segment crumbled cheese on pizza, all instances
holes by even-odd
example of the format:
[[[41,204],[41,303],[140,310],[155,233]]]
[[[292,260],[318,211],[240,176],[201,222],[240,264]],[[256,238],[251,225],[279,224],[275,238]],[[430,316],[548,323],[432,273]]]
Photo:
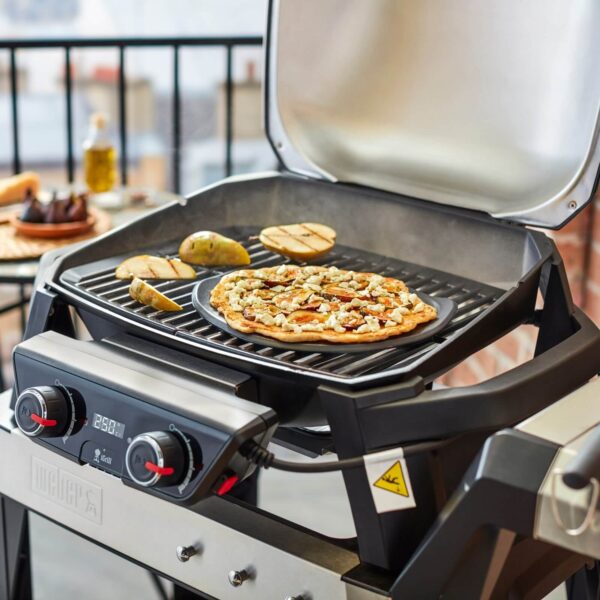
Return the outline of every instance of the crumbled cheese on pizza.
[[[317,292],[321,291],[321,287],[319,285],[311,283],[304,283],[303,285],[302,283],[302,288],[309,291]]]
[[[319,285],[322,283],[323,279],[324,278],[320,275],[311,275],[306,279],[306,283],[311,284],[315,284]]]
[[[324,331],[324,325],[320,323],[307,323],[309,324],[305,324],[301,325],[302,332],[303,331],[316,331],[320,332]]]
[[[403,314],[401,311],[401,307],[398,307],[391,312],[389,316],[390,319],[399,324],[403,323]]]
[[[368,305],[370,303],[366,300],[361,300],[358,298],[353,298],[349,304],[353,307],[364,307]]]
[[[381,328],[380,326],[379,319],[376,317],[369,315],[368,315],[364,317],[365,321],[365,325],[368,327],[368,331],[372,332],[376,332],[377,331]]]
[[[276,324],[275,323],[275,318],[268,313],[266,312],[261,312],[256,315],[256,320],[268,326]]]
[[[384,312],[386,307],[382,304],[378,303],[379,304],[372,304],[367,306],[367,309],[373,312],[379,313],[383,313]]]

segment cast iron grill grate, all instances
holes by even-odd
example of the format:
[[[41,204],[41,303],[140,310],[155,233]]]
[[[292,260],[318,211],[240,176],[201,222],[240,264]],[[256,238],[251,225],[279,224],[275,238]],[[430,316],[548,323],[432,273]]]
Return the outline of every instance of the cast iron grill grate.
[[[155,282],[155,287],[180,304],[184,310],[175,314],[156,310],[150,307],[140,305],[131,299],[128,293],[129,282],[115,279],[114,266],[101,268],[90,272],[89,267],[75,285],[78,290],[95,301],[143,322],[195,342],[215,344],[235,351],[262,357],[267,362],[276,361],[292,365],[296,368],[344,378],[352,378],[367,374],[380,373],[404,366],[432,350],[488,308],[502,295],[503,290],[432,269],[356,249],[338,245],[324,258],[313,263],[345,269],[373,272],[402,279],[411,288],[435,296],[450,298],[456,302],[458,309],[453,319],[443,331],[432,339],[410,347],[394,348],[356,354],[330,354],[276,349],[269,346],[268,341],[263,345],[246,342],[215,327],[198,314],[192,305],[191,294],[193,288],[199,280],[230,270],[197,268],[197,279],[193,281],[169,280]],[[249,230],[236,228],[223,233],[237,239],[247,248],[252,260],[251,268],[271,266],[290,261],[265,249],[260,242],[253,239]],[[174,257],[176,253],[162,252],[163,256]]]

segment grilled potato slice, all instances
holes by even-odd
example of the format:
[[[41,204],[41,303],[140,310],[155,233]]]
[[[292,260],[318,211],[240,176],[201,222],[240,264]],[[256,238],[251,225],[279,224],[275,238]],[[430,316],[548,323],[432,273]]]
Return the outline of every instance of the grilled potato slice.
[[[250,256],[244,247],[236,241],[215,232],[207,231],[201,231],[192,234],[183,240],[179,249],[179,255],[182,260],[192,264],[207,266],[241,266],[250,264]]]
[[[148,283],[137,277],[132,280],[129,289],[129,293],[132,299],[138,302],[162,311],[172,312],[181,311],[183,308],[177,303],[170,299]]]
[[[298,224],[275,226],[266,228],[261,231],[259,239],[266,248],[272,251],[289,257],[298,261],[307,261],[324,255],[332,249],[335,243],[336,233],[333,229],[325,225],[317,223],[302,223]]]
[[[196,273],[193,267],[184,263],[178,259],[168,259],[160,257],[148,255],[139,255],[127,259],[118,266],[115,273],[116,278],[121,279],[132,279],[135,277],[142,279],[192,279],[196,278]]]

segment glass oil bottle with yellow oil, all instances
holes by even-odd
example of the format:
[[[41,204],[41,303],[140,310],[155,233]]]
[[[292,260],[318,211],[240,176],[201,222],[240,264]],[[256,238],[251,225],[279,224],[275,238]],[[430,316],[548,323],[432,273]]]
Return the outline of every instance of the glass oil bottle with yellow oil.
[[[83,145],[84,155],[83,159],[84,167],[84,176],[87,187],[92,193],[102,193],[112,190],[117,180],[116,152],[108,134],[107,127],[108,121],[106,116],[102,113],[95,113],[91,115],[88,135]]]

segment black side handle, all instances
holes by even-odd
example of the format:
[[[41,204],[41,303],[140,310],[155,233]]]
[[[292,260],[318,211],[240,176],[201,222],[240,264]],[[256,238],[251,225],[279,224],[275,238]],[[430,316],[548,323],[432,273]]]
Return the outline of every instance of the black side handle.
[[[600,481],[600,425],[598,425],[588,434],[588,438],[580,449],[577,455],[568,465],[565,469],[562,476],[564,484],[573,489],[581,489],[587,486],[592,478]]]
[[[531,360],[507,372],[481,383],[468,387],[428,390],[414,397],[401,399],[392,385],[386,390],[379,389],[379,401],[364,402],[359,414],[367,447],[371,450],[395,444],[450,436],[471,431],[496,429],[511,426],[529,417],[578,388],[600,372],[600,333],[597,326],[577,307],[573,313],[575,333]],[[366,395],[375,395],[373,390]]]

